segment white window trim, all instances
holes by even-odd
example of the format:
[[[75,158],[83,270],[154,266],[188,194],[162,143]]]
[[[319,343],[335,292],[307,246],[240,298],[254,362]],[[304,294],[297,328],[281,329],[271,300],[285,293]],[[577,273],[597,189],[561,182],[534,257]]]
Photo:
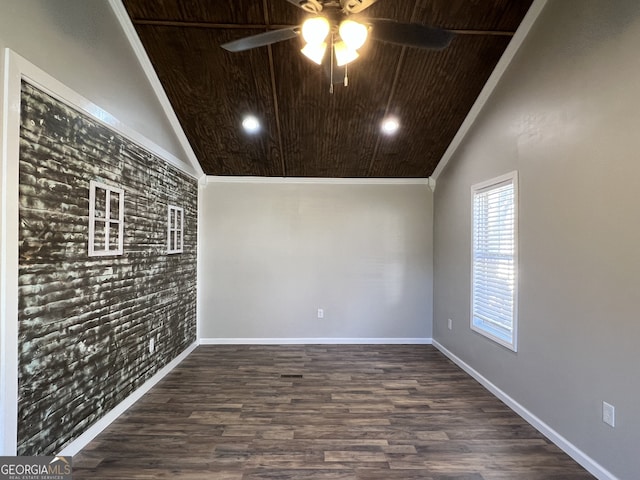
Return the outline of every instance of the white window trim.
[[[171,205],[168,205],[167,230],[167,254],[181,253],[183,252],[184,236],[184,213],[183,208]],[[179,213],[180,223],[180,229],[171,223],[171,213],[176,212],[176,219]],[[178,232],[180,241],[178,246]],[[174,248],[171,248],[173,244]]]
[[[471,255],[470,278],[471,282],[470,303],[470,326],[472,330],[517,353],[518,313],[518,225],[518,208],[519,204],[518,185],[518,177],[517,170],[486,181],[471,185]],[[514,251],[513,255],[514,275],[514,285],[511,340],[497,330],[492,331],[489,326],[474,321],[474,212],[474,204],[475,194],[508,184],[513,184],[514,202]]]
[[[115,256],[123,254],[124,220],[124,189],[91,180],[89,191],[89,228],[88,251],[88,256]],[[105,208],[105,248],[96,250],[95,245],[95,235],[96,231],[95,227],[96,221],[95,213],[96,191],[97,187],[106,191]],[[112,192],[119,194],[119,215],[117,220],[110,219],[110,210],[111,206],[110,197]],[[110,248],[110,229],[107,227],[112,224],[118,224],[118,246],[114,249]]]

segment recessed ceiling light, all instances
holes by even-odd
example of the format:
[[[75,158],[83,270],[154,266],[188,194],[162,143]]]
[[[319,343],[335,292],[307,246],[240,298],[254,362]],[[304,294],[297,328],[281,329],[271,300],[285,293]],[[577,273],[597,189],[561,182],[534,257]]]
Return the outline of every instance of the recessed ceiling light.
[[[245,116],[242,122],[242,125],[246,132],[251,133],[257,133],[260,129],[260,122],[256,117],[252,115],[247,115],[249,116]]]
[[[390,135],[396,133],[400,126],[399,121],[395,118],[391,117],[384,120],[383,121],[381,126],[382,132],[388,135]]]

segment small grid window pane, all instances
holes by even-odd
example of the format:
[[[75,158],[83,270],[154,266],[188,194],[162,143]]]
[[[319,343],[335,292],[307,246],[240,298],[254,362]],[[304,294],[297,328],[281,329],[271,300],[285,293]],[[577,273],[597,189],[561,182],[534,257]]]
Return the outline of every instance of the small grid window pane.
[[[120,240],[119,233],[119,225],[110,222],[109,227],[109,250],[114,251],[118,249]]]
[[[95,183],[94,187],[95,195],[94,210],[96,219],[102,219],[106,218],[106,200],[107,190],[96,185]]]
[[[120,208],[119,209],[120,201],[120,194],[116,192],[110,192],[110,219],[118,222],[119,218]]]
[[[106,236],[105,227],[105,222],[97,221],[95,223],[95,228],[93,238],[94,250],[105,250],[105,240]]]

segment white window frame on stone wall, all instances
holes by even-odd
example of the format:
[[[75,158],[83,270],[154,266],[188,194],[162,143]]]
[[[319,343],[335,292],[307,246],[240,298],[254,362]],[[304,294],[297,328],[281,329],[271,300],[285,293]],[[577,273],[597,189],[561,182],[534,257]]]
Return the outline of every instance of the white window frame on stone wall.
[[[517,171],[471,186],[472,213],[471,274],[471,329],[514,351],[517,351],[517,322],[518,248],[518,204]]]
[[[123,254],[124,220],[124,189],[91,180],[89,192],[89,235],[88,256],[115,256]],[[105,194],[105,200],[104,209],[96,207],[97,190],[104,190]],[[112,216],[111,205],[111,197],[118,194],[118,211],[117,218]],[[113,242],[111,237],[114,231],[113,227],[117,227],[117,241]],[[97,244],[97,235],[104,238],[101,245]]]
[[[167,230],[167,253],[171,254],[183,252],[184,234],[184,214],[183,209],[184,208],[172,205],[168,205]]]

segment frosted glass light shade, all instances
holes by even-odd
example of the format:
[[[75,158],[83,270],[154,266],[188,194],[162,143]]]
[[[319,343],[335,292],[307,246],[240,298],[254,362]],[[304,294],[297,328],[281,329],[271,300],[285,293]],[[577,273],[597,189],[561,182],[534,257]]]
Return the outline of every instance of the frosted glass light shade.
[[[321,43],[317,44],[308,43],[301,51],[305,56],[319,65],[321,64],[325,54],[328,45],[324,42]]]
[[[323,17],[312,17],[304,21],[302,28],[302,35],[305,41],[309,44],[319,44],[323,43],[330,31],[330,25],[327,19]]]
[[[336,64],[339,66],[343,66],[357,59],[360,55],[355,50],[350,48],[343,40],[334,44],[334,48],[336,60]]]
[[[368,30],[366,26],[353,20],[344,20],[339,27],[339,34],[341,38],[351,50],[356,50],[363,46],[368,36]]]

